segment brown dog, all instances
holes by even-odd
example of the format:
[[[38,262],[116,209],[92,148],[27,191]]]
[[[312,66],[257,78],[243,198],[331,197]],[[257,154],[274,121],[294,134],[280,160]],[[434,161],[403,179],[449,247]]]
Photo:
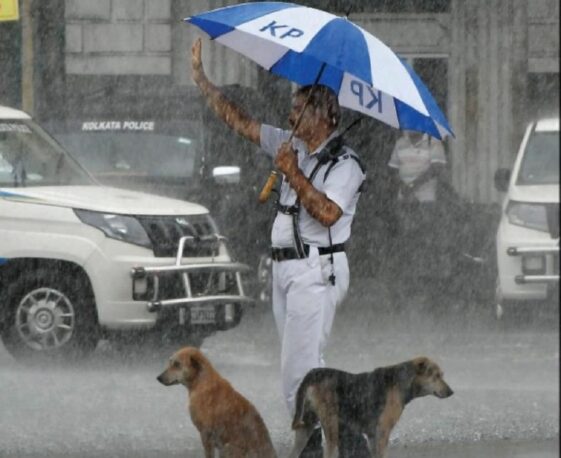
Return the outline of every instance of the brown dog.
[[[340,425],[344,425],[358,433],[367,435],[370,453],[373,458],[383,458],[393,428],[399,419],[406,404],[415,398],[428,395],[434,395],[440,398],[447,398],[454,393],[443,379],[443,373],[435,362],[423,356],[392,366],[377,368],[372,372],[353,374],[338,370],[326,368],[313,369],[306,376],[302,382],[297,393],[295,413],[292,426],[295,431],[295,443],[290,458],[297,458],[305,446],[319,419],[326,439],[323,457],[333,458],[338,456],[339,431]]]
[[[220,458],[275,458],[276,456],[268,431],[261,417],[253,405],[232,387],[230,383],[219,375],[207,359],[197,348],[186,347],[176,352],[170,359],[167,368],[156,380],[165,385],[183,384],[187,387],[189,394],[189,409],[192,421],[200,433],[206,458],[213,458],[218,448]]]

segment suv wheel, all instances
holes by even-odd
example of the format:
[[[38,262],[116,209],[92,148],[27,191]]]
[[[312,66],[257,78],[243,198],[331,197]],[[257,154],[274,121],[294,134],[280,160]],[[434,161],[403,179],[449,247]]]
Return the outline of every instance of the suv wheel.
[[[60,273],[44,267],[20,275],[7,289],[0,299],[0,303],[5,307],[1,331],[4,347],[17,359],[29,359],[34,357],[81,356],[95,349],[98,340],[97,323],[94,300],[88,284],[84,284],[83,277]]]

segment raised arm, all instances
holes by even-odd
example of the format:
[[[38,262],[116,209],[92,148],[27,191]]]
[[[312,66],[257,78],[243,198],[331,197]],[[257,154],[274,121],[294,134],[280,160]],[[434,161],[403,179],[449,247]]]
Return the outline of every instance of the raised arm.
[[[236,132],[256,144],[260,146],[260,134],[261,124],[252,118],[235,104],[224,96],[221,92],[207,77],[204,71],[202,63],[201,54],[202,43],[199,37],[192,46],[192,75],[193,79],[207,100],[208,105],[215,112],[217,116]]]

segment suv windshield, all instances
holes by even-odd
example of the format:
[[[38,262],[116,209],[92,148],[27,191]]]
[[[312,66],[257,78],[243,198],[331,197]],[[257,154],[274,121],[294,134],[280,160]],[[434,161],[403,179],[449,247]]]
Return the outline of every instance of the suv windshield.
[[[521,165],[517,183],[523,185],[559,184],[559,160],[560,156],[559,149],[559,132],[534,132],[530,138]]]
[[[62,130],[55,128],[54,134],[60,142],[80,160],[88,170],[100,179],[113,176],[128,177],[175,178],[190,179],[196,174],[199,146],[195,127],[184,122],[126,121],[89,121]]]
[[[0,119],[0,187],[13,187],[67,185],[91,185],[95,182],[86,171],[59,145],[43,130],[31,120],[10,120]]]

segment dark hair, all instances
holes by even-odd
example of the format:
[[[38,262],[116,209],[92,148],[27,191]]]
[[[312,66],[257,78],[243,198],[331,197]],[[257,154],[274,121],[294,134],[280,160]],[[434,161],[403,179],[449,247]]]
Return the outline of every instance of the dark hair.
[[[335,126],[339,124],[341,112],[337,96],[331,88],[323,85],[307,85],[299,88],[295,91],[294,96],[302,96],[309,99],[309,105],[315,109],[321,111],[322,115],[327,119]]]

